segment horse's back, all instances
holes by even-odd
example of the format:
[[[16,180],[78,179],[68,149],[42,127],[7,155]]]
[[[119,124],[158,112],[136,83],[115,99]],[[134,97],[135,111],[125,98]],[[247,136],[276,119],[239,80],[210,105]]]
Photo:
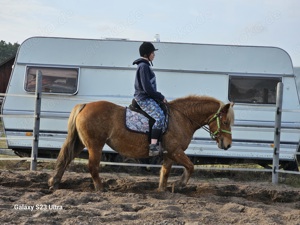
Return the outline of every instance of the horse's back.
[[[115,112],[116,113],[118,114],[124,110],[124,107],[108,101],[97,101],[95,102],[91,102],[86,104],[86,105],[80,114],[84,114],[85,116],[100,117],[106,116],[107,117],[114,116]]]
[[[112,122],[117,118],[121,118],[124,113],[124,107],[120,106],[108,101],[97,101],[95,102],[87,103],[85,106],[78,115],[77,120],[77,125],[79,122],[92,127],[96,124],[101,124],[101,127],[104,126],[114,123]]]
[[[104,100],[99,100],[101,101],[95,101],[87,103],[86,104],[86,105],[97,106],[107,107],[112,106],[120,106],[112,102]]]

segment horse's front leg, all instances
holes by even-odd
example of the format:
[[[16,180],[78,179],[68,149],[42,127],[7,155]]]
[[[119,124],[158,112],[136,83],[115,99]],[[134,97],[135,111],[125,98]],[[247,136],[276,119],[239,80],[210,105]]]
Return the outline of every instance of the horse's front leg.
[[[177,185],[181,188],[186,186],[192,173],[194,172],[194,165],[184,152],[183,150],[178,150],[173,153],[172,153],[171,157],[174,161],[183,166],[184,166],[184,171],[181,177],[181,179],[174,183]]]
[[[172,160],[166,156],[164,156],[164,158],[162,166],[160,172],[160,178],[158,191],[162,192],[166,190],[167,186],[167,183],[170,172],[173,162],[173,160]]]

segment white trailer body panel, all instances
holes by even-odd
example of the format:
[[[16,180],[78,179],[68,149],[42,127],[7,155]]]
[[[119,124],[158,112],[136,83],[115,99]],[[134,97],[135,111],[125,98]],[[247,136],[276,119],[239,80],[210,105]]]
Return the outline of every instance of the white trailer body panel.
[[[41,137],[39,143],[40,149],[60,149],[67,132],[67,119],[72,108],[79,103],[102,100],[107,100],[123,106],[129,106],[133,97],[136,66],[131,65],[133,61],[139,57],[138,52],[141,41],[72,39],[67,38],[35,37],[27,40],[20,46],[16,59],[7,94],[3,104],[2,111],[3,115],[13,114],[32,115],[34,110],[34,93],[29,91],[27,84],[30,69],[35,68],[62,68],[69,72],[76,71],[76,90],[72,93],[62,93],[44,92],[42,98],[42,117],[40,125]],[[261,80],[267,85],[269,80],[282,81],[284,85],[283,98],[283,109],[280,159],[285,160],[294,160],[296,148],[300,138],[300,124],[299,101],[291,59],[285,51],[279,48],[271,47],[214,45],[179,43],[160,43],[154,43],[157,49],[153,68],[157,77],[158,88],[166,97],[169,101],[176,98],[194,94],[212,96],[226,103],[233,99],[233,84],[242,84],[243,79],[249,79],[252,83]],[[274,90],[258,89],[265,93],[264,97],[268,104],[255,102],[265,100],[255,99],[251,102],[237,102],[234,107],[235,111],[235,124],[233,128],[233,147],[226,151],[218,149],[214,141],[210,140],[210,135],[201,129],[197,131],[186,153],[203,157],[217,157],[267,159],[271,159],[273,154],[274,124],[275,115]],[[8,138],[25,134],[29,135],[33,127],[33,118],[23,118],[3,117],[6,134]],[[8,139],[8,147],[15,149],[26,147],[31,147],[33,141]],[[26,98],[12,95],[24,95],[31,96]],[[104,150],[111,151],[109,147],[105,146]],[[69,75],[75,81],[75,75]],[[256,97],[260,98],[260,94],[254,94]]]

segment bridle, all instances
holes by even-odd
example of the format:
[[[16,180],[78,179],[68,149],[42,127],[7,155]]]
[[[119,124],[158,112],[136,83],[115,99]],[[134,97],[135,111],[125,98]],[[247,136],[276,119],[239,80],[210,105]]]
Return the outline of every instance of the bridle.
[[[208,125],[215,120],[216,120],[217,126],[217,130],[214,132],[211,131],[207,126],[203,126],[202,128],[209,133],[210,133],[211,138],[214,140],[215,140],[220,137],[220,134],[223,133],[232,134],[231,131],[225,130],[226,129],[221,129],[220,120],[222,117],[221,107],[220,107],[217,112],[218,113],[215,113],[213,117],[209,119],[208,123],[206,124]]]

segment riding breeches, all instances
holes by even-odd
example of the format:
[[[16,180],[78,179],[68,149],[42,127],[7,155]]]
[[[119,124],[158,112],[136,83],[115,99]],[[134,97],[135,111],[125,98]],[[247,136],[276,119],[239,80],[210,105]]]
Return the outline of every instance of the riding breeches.
[[[155,120],[155,122],[152,128],[155,129],[160,129],[164,128],[165,116],[163,111],[156,101],[150,98],[146,98],[148,99],[138,100],[136,100],[136,101],[142,110],[144,111]]]

